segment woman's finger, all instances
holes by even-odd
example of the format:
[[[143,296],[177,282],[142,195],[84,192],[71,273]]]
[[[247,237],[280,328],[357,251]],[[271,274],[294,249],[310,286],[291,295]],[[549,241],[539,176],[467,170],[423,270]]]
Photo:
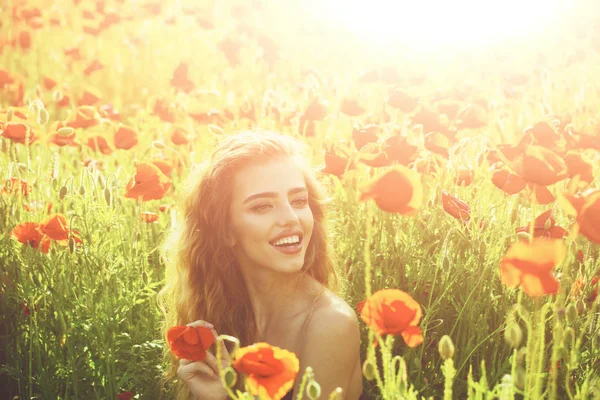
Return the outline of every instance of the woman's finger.
[[[179,367],[177,373],[180,378],[184,380],[189,380],[193,378],[197,373],[201,373],[206,375],[210,377],[216,378],[218,375],[214,372],[212,368],[205,363],[201,361],[197,361],[189,364],[183,365]]]
[[[213,330],[214,326],[208,322],[207,322],[203,320],[198,320],[187,324],[185,325],[187,326],[195,327],[199,326],[202,326]]]

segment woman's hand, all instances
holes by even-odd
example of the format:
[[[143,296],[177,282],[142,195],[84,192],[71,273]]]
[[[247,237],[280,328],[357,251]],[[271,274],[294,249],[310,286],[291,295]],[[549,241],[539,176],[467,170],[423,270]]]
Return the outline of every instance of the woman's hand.
[[[180,359],[180,365],[177,372],[178,376],[187,385],[191,392],[197,400],[222,400],[230,398],[220,380],[216,356],[207,349],[205,361],[193,361],[184,359]],[[229,354],[223,341],[222,340],[221,345],[222,368],[226,368],[230,362]],[[201,320],[186,324],[193,327],[200,326],[206,327],[211,329],[216,339],[218,335],[211,324]],[[218,343],[219,342],[215,342],[215,350]]]

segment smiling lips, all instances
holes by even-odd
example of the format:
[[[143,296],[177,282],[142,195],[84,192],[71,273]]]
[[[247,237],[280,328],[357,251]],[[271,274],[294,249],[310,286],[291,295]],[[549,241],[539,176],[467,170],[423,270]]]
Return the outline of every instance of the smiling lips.
[[[275,241],[270,242],[271,246],[280,252],[288,255],[292,254],[296,254],[302,250],[303,244],[303,239],[302,235],[292,235],[285,237],[281,238]],[[297,239],[297,243],[293,243],[296,241]]]

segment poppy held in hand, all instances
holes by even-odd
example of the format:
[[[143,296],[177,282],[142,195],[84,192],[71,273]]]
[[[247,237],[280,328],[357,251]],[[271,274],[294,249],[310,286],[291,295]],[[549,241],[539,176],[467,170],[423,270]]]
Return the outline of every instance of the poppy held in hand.
[[[254,396],[258,396],[262,399],[279,400],[285,396],[293,386],[296,377],[299,370],[299,361],[294,353],[269,344],[264,342],[260,342],[252,345],[241,348],[235,353],[232,365],[236,370],[246,375],[246,383],[250,392]]]
[[[376,292],[367,300],[358,303],[358,309],[362,320],[374,331],[380,335],[386,334],[401,335],[406,343],[409,347],[415,347],[423,342],[422,330],[418,326],[422,316],[422,311],[420,305],[409,295],[405,292],[398,289],[384,289]]]
[[[359,187],[362,193],[359,200],[364,201],[370,199],[374,199],[379,208],[387,212],[397,213],[411,216],[416,215],[421,206],[423,194],[422,193],[422,186],[417,174],[413,171],[401,165],[396,165],[378,176],[370,182]]]
[[[557,294],[559,286],[552,274],[553,268],[564,259],[566,252],[566,248],[564,242],[560,239],[535,238],[530,242],[516,242],[510,247],[501,262],[500,267],[500,273],[501,281],[506,285],[510,287],[521,286],[525,293],[530,296],[540,296],[546,294]]]
[[[203,361],[206,357],[206,352],[211,345],[215,342],[215,337],[211,329],[200,326],[193,327],[189,326],[174,326],[169,329],[167,333],[167,340],[172,354],[180,358],[193,361]]]

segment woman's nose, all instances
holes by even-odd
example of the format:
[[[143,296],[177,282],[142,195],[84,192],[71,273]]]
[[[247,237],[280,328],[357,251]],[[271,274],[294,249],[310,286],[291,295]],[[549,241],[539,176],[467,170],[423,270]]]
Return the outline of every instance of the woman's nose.
[[[279,219],[279,224],[284,226],[296,223],[299,221],[298,215],[294,209],[290,204],[284,204],[281,208],[278,215]]]

